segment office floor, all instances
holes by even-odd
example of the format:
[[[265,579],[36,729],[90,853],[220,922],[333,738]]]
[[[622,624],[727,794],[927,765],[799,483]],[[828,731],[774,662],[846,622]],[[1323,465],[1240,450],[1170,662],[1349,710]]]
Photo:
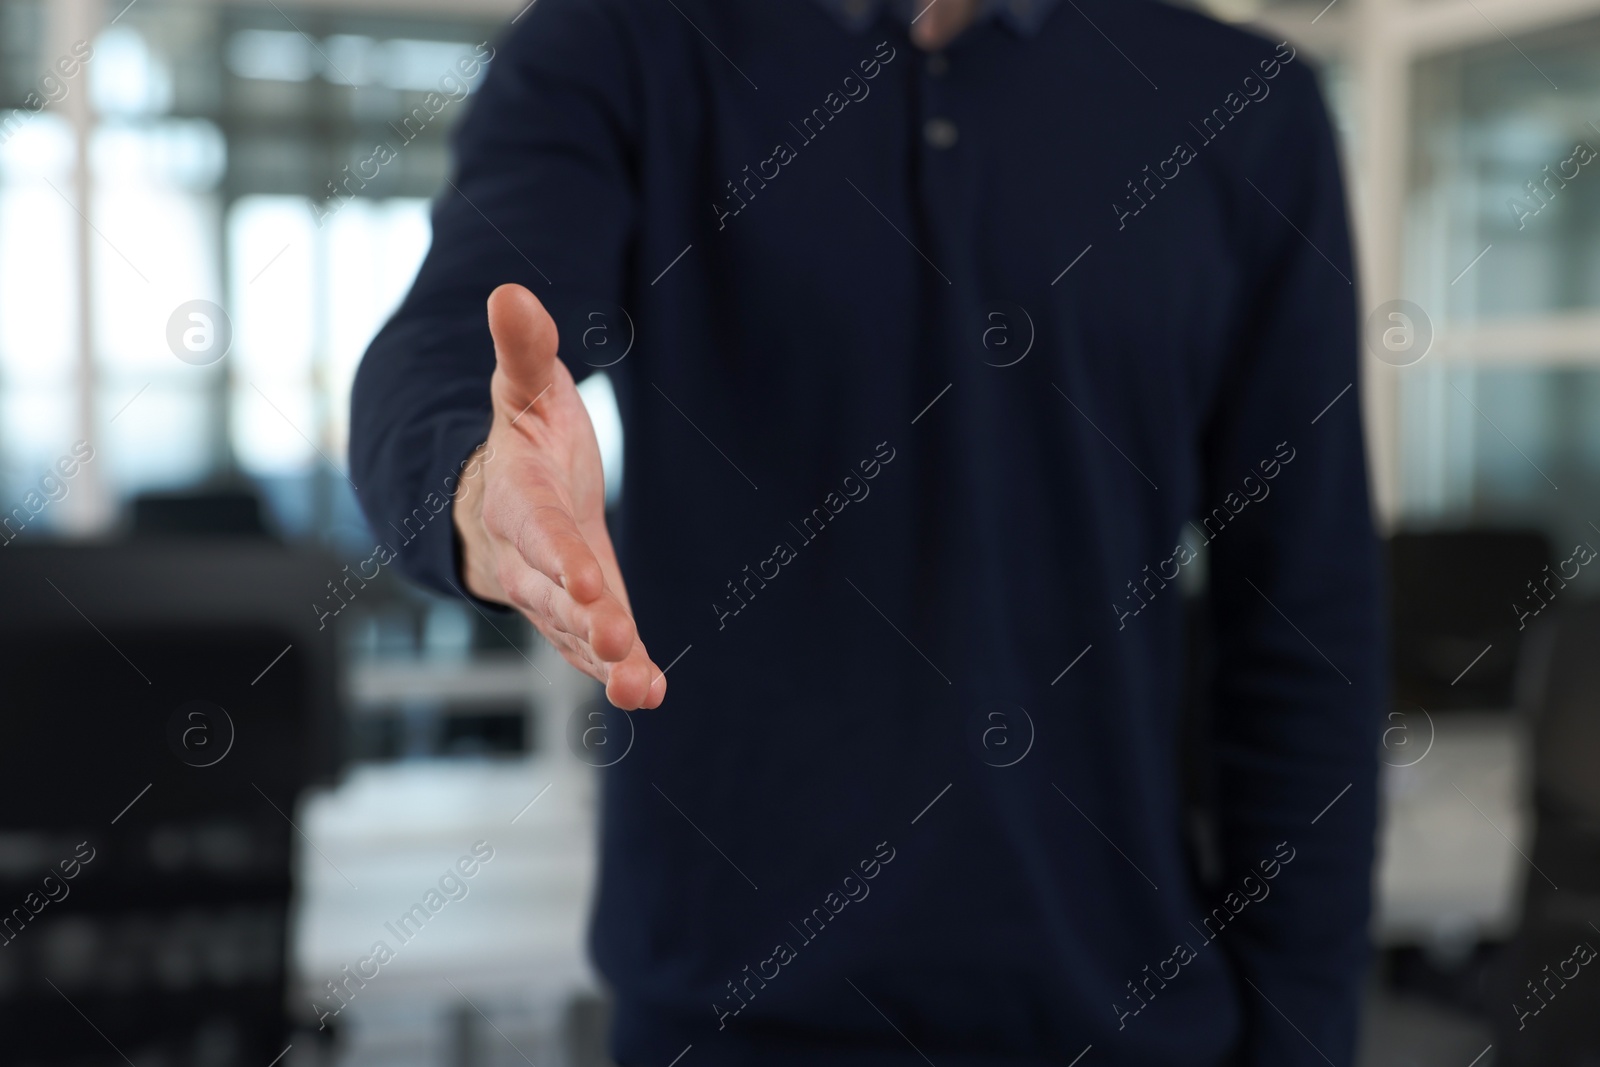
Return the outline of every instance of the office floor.
[[[356,765],[336,788],[313,795],[302,805],[300,825],[306,836],[297,861],[298,902],[293,937],[298,1007],[314,1029],[316,1011],[337,1010],[337,1063],[344,1067],[479,1067],[532,1062],[542,1067],[589,1067],[597,1050],[597,982],[584,956],[583,937],[594,866],[595,772],[568,743],[573,709],[592,695],[586,682],[540,641],[531,667],[519,657],[503,656],[488,669],[465,670],[459,663],[370,663],[356,674],[352,695],[357,704],[388,696],[387,687],[444,698],[498,700],[519,690],[532,692],[528,755],[485,759],[420,759]],[[392,950],[392,960],[370,963],[379,940]],[[325,986],[330,977],[343,981],[343,1007]],[[370,976],[363,982],[345,978],[346,968]]]
[[[362,768],[341,789],[307,803],[304,824],[313,847],[302,855],[302,885],[307,887],[294,937],[303,1001],[340,1008],[322,983],[349,968],[372,975],[372,946],[382,940],[394,952],[365,983],[344,985],[347,1003],[333,1020],[341,1032],[340,1064],[397,1067],[484,1067],[502,1062],[575,1063],[564,1049],[569,1005],[593,998],[596,984],[583,955],[582,937],[592,872],[593,779],[587,768],[550,757],[501,763],[427,761]],[[444,880],[432,914],[419,929],[401,920]],[[463,856],[482,857],[472,877],[449,876]]]
[[[1397,997],[1375,987],[1369,996],[1358,1067],[1469,1067],[1491,1067],[1495,1061],[1493,1050],[1477,1059],[1492,1044],[1488,1026],[1462,1014],[1418,999]]]

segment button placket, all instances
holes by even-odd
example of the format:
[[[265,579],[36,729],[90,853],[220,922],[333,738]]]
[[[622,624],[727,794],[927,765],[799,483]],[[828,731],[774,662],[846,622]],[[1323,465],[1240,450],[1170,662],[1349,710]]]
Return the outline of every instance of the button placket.
[[[929,85],[925,103],[927,117],[923,122],[922,133],[925,144],[939,152],[953,148],[959,139],[959,129],[949,117],[937,113],[945,110],[944,99],[949,95],[950,87],[945,81],[950,69],[950,61],[946,53],[941,51],[928,54],[923,62],[925,74],[934,84]]]

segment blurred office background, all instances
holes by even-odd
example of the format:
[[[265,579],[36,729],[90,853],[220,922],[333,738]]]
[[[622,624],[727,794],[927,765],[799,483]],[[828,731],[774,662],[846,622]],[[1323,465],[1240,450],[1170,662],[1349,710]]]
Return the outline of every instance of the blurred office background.
[[[49,903],[0,950],[0,1006],[13,1063],[181,1065],[384,1065],[599,1064],[605,1006],[580,945],[591,877],[594,774],[627,750],[629,726],[521,624],[411,589],[390,572],[349,585],[347,568],[373,554],[344,466],[350,381],[365,344],[403,293],[429,241],[427,205],[447,177],[447,132],[469,104],[451,98],[521,0],[0,0],[0,501],[25,507],[25,527],[0,561],[6,657],[40,682],[8,692],[7,760],[54,766],[60,794],[9,773],[0,825],[0,890],[21,900],[87,840],[98,850],[69,883],[77,902]],[[1600,977],[1578,978],[1537,1002],[1528,987],[1600,934],[1600,822],[1596,573],[1574,546],[1600,543],[1600,174],[1575,147],[1600,145],[1600,0],[1206,0],[1217,17],[1261,25],[1318,58],[1345,144],[1363,271],[1362,312],[1376,312],[1363,380],[1376,493],[1394,568],[1394,708],[1381,746],[1386,806],[1365,1067],[1600,1064]],[[366,983],[346,977],[391,924],[482,841],[494,854]],[[93,727],[69,710],[102,683],[69,649],[93,640],[92,618],[151,692]],[[621,483],[619,431],[603,374],[585,384],[615,493]],[[197,302],[182,327],[216,331],[191,364],[164,343],[175,308]],[[108,735],[127,753],[151,745],[147,721],[168,723],[148,762],[104,759]],[[326,619],[284,590],[329,587]],[[333,980],[350,1004],[319,1031],[313,1003],[334,1007]],[[188,774],[215,759],[235,770],[226,786]],[[369,178],[376,143],[403,146]]]

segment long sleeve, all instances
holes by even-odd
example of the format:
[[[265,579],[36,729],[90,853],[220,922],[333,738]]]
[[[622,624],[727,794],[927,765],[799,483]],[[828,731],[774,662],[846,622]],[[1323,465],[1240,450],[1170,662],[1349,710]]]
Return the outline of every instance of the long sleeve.
[[[447,502],[463,462],[486,437],[490,419],[488,384],[495,365],[484,300],[499,283],[518,282],[538,295],[563,330],[562,355],[579,379],[590,369],[571,355],[578,347],[566,328],[587,301],[616,301],[639,207],[630,144],[637,96],[620,26],[604,5],[566,0],[540,0],[502,43],[455,139],[455,172],[433,207],[431,247],[407,298],[370,345],[359,369],[352,396],[350,467],[361,503],[373,530],[397,550],[399,568],[409,576],[447,594],[458,580],[455,539]]]
[[[1280,113],[1280,133],[1246,167],[1238,208],[1256,267],[1233,366],[1220,389],[1205,436],[1206,504],[1228,509],[1212,526],[1210,581],[1218,655],[1214,688],[1217,800],[1226,890],[1240,891],[1241,880],[1274,872],[1266,899],[1245,906],[1219,940],[1239,975],[1247,1038],[1239,1063],[1255,1067],[1353,1062],[1361,986],[1369,956],[1368,933],[1375,827],[1378,718],[1385,691],[1379,553],[1370,512],[1359,403],[1356,297],[1344,198],[1332,131],[1311,75],[1300,69]]]

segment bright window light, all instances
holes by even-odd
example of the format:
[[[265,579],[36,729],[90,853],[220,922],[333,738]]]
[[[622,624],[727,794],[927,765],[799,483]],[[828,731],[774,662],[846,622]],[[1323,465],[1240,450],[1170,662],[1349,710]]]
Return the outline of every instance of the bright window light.
[[[301,81],[309,80],[317,70],[317,59],[308,40],[298,32],[257,30],[238,30],[228,41],[226,59],[230,71],[239,77],[258,80]]]
[[[330,443],[342,455],[346,447],[349,398],[355,371],[368,344],[404,297],[428,247],[430,232],[427,200],[410,198],[381,201],[355,200],[345,206],[325,227],[327,276],[327,365],[325,379],[330,408]]]
[[[607,506],[613,506],[620,499],[623,475],[623,428],[613,386],[608,376],[603,371],[595,371],[579,383],[577,389],[593,424],[601,457],[605,481]]]
[[[384,43],[383,81],[389,88],[422,91],[438,90],[441,77],[448,73],[460,76],[456,66],[459,60],[473,54],[475,46],[469,43],[420,40],[395,39]]]
[[[69,176],[74,154],[70,128],[56,115],[38,114],[0,147],[0,376],[10,387],[52,384],[63,389],[70,383],[77,350],[77,258],[75,242],[60,239],[76,222],[71,205],[61,195],[70,190]]]
[[[87,67],[91,97],[96,109],[103,114],[118,116],[163,114],[171,107],[173,86],[170,69],[151,50],[143,36],[128,26],[111,26],[95,40],[93,60]]]

